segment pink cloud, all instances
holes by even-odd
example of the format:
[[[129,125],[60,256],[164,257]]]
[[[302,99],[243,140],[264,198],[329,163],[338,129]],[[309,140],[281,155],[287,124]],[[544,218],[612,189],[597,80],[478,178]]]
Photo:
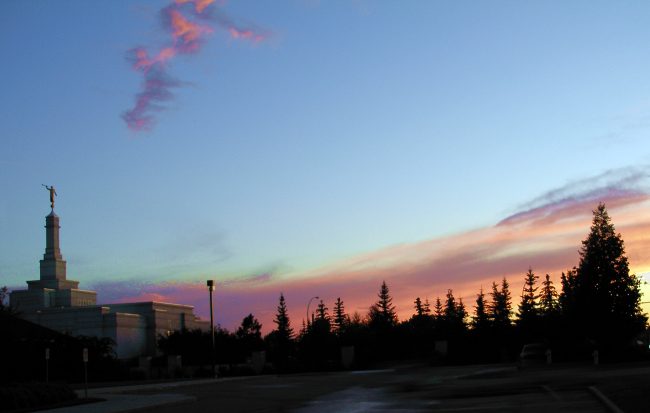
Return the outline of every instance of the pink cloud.
[[[559,290],[559,274],[578,264],[581,242],[589,232],[593,210],[600,201],[605,202],[616,227],[623,234],[632,270],[638,273],[650,270],[650,196],[642,191],[629,188],[622,190],[609,185],[600,189],[591,189],[584,193],[549,202],[513,215],[493,226],[455,235],[415,243],[398,245],[360,255],[344,261],[287,278],[275,277],[270,273],[258,274],[242,280],[218,282],[215,297],[215,318],[223,326],[233,330],[248,313],[252,313],[262,322],[264,332],[274,329],[272,321],[280,292],[284,293],[294,329],[298,330],[306,314],[306,307],[310,297],[319,295],[331,309],[337,297],[341,297],[349,313],[357,311],[364,315],[375,300],[381,283],[384,279],[391,290],[400,320],[412,316],[415,297],[428,298],[432,304],[438,296],[442,298],[450,287],[456,296],[463,299],[471,313],[476,295],[481,287],[488,293],[493,281],[499,282],[504,276],[509,279],[515,308],[525,272],[531,267],[540,276],[550,273]],[[140,285],[130,294],[114,285],[105,285],[103,302],[118,299],[122,302],[154,297],[163,301],[193,304],[198,314],[204,317],[208,316],[207,290],[203,281]]]
[[[248,40],[257,43],[267,39],[270,34],[261,30],[238,25],[221,10],[210,7],[215,0],[175,0],[161,10],[161,18],[164,29],[168,35],[166,44],[155,55],[150,55],[147,49],[140,46],[129,50],[126,57],[135,71],[143,74],[142,91],[136,95],[134,107],[122,113],[122,118],[130,129],[136,132],[151,130],[155,122],[155,114],[165,109],[164,104],[174,98],[172,90],[184,84],[169,75],[169,65],[178,55],[190,55],[198,52],[205,41],[206,36],[214,32],[213,24],[228,33],[232,38]]]

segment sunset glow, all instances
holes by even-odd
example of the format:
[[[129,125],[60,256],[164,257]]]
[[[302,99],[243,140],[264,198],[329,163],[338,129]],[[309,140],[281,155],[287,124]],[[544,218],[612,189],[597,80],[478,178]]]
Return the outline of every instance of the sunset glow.
[[[480,288],[489,295],[492,283],[507,277],[516,309],[527,269],[542,277],[548,274],[560,291],[560,275],[578,264],[581,243],[589,233],[593,209],[603,201],[624,241],[631,269],[646,281],[650,276],[650,52],[649,2],[419,2],[252,2],[217,0],[105,1],[70,0],[62,2],[3,1],[2,7],[3,92],[0,96],[2,149],[0,159],[0,286],[21,290],[38,277],[45,244],[44,218],[53,210],[43,185],[56,186],[62,252],[70,280],[78,280],[80,289],[96,290],[99,304],[151,300],[193,305],[202,319],[209,316],[206,280],[216,280],[215,313],[217,323],[233,331],[250,312],[271,332],[280,293],[284,294],[294,329],[299,330],[311,297],[320,296],[331,311],[338,296],[348,312],[365,316],[386,280],[401,320],[411,317],[416,296],[431,303],[451,289],[471,313]],[[643,283],[643,301],[650,301],[650,288]]]
[[[593,208],[601,201],[607,204],[616,226],[625,240],[632,271],[643,275],[650,267],[650,194],[632,190],[611,192],[605,187],[515,213],[493,226],[451,236],[414,243],[398,245],[358,256],[311,271],[283,277],[268,274],[238,281],[225,281],[218,285],[216,292],[216,312],[219,323],[233,330],[249,310],[259,318],[267,332],[271,330],[277,297],[283,291],[296,327],[304,317],[304,305],[315,293],[331,306],[338,296],[342,299],[350,313],[358,312],[364,317],[374,301],[381,282],[385,280],[390,288],[401,320],[409,319],[413,313],[413,302],[416,297],[434,302],[437,297],[443,299],[447,289],[452,289],[457,298],[462,298],[471,314],[479,289],[489,292],[492,282],[499,282],[505,276],[510,283],[514,304],[518,304],[518,292],[522,286],[524,273],[530,268],[541,277],[548,273],[560,291],[560,274],[578,264],[578,252],[590,226]],[[193,303],[200,314],[206,315],[205,292],[200,281],[141,286],[138,295],[129,295],[116,286],[103,285],[120,301],[148,300],[154,297],[163,301]],[[622,180],[618,188],[626,189]]]

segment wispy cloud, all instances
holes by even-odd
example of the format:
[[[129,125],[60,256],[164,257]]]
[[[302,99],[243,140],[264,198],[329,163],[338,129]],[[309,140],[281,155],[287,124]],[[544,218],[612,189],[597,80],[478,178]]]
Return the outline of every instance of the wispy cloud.
[[[273,270],[260,272],[238,281],[217,282],[215,315],[222,325],[233,328],[251,311],[263,322],[265,332],[273,328],[272,320],[280,292],[285,294],[294,326],[306,317],[306,306],[309,299],[316,294],[330,304],[339,296],[343,299],[349,312],[358,311],[364,314],[374,301],[382,280],[386,280],[391,289],[400,318],[408,318],[412,313],[412,303],[416,296],[432,301],[450,288],[471,308],[479,288],[488,289],[492,281],[498,281],[505,276],[510,280],[515,301],[523,280],[523,275],[530,266],[540,275],[548,273],[557,281],[561,272],[577,264],[580,243],[589,231],[593,210],[600,201],[606,203],[618,231],[622,232],[633,271],[640,273],[650,270],[650,203],[650,194],[644,190],[646,174],[645,169],[609,171],[591,179],[579,181],[545,194],[526,204],[522,210],[492,226],[455,235],[416,243],[402,244],[364,254],[321,268],[288,277]],[[203,281],[139,285],[129,295],[113,290],[111,295],[124,301],[154,297],[166,301],[194,304],[199,314],[207,315],[207,293]]]
[[[569,183],[561,187],[547,192],[523,205],[520,211],[501,221],[500,224],[511,223],[521,219],[529,219],[534,216],[539,217],[564,210],[568,210],[577,205],[602,202],[609,200],[613,202],[620,200],[626,201],[627,199],[645,195],[648,191],[647,181],[650,176],[650,169],[645,165],[644,167],[636,167],[622,168],[606,171],[601,174]]]
[[[142,90],[136,96],[134,107],[122,113],[122,118],[130,129],[137,132],[151,130],[155,122],[155,114],[165,109],[164,104],[174,98],[173,89],[186,85],[169,74],[169,66],[178,55],[191,55],[199,52],[207,36],[214,32],[215,28],[223,29],[234,39],[240,39],[258,42],[265,40],[271,33],[256,27],[242,26],[226,15],[224,11],[214,7],[215,0],[174,0],[160,11],[160,19],[167,36],[167,44],[152,55],[146,47],[138,46],[127,51],[126,58],[134,70],[143,75]]]
[[[175,228],[173,236],[170,241],[156,249],[156,260],[165,265],[172,265],[187,264],[198,260],[204,264],[212,264],[224,261],[232,256],[232,252],[228,246],[226,240],[226,234],[221,230],[212,224],[205,222],[200,223],[198,222],[192,225],[185,225],[181,227]]]

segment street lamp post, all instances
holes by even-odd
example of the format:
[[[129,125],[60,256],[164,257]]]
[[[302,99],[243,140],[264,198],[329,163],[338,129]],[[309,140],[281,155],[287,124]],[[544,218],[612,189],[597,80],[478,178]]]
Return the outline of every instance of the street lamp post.
[[[207,286],[209,290],[210,317],[211,344],[212,348],[211,355],[212,369],[212,373],[213,377],[217,377],[216,371],[215,354],[216,353],[215,346],[214,326],[213,311],[213,298],[214,284],[214,280],[207,280]]]
[[[309,327],[309,308],[311,303],[313,299],[319,299],[318,295],[313,297],[311,297],[308,303],[307,308],[307,327]]]

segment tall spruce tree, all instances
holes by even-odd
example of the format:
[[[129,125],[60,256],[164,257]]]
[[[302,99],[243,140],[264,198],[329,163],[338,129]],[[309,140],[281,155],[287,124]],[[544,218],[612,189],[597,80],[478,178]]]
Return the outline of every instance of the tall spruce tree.
[[[523,325],[532,323],[537,319],[539,311],[537,302],[538,296],[536,293],[538,289],[536,285],[538,277],[534,273],[531,267],[525,275],[525,280],[522,292],[521,301],[519,305],[518,318],[518,324]]]
[[[272,360],[276,367],[281,370],[285,368],[290,356],[294,350],[293,331],[291,327],[284,295],[281,293],[275,317],[273,321],[276,325],[276,329],[270,332],[264,339],[267,348],[269,352],[269,359]],[[303,333],[307,334],[307,329],[304,329]]]
[[[286,305],[285,299],[282,292],[281,293],[274,322],[277,326],[277,334],[278,338],[282,341],[290,341],[293,336],[293,330],[290,326],[290,322]]]
[[[511,295],[509,289],[509,284],[504,276],[501,285],[501,289],[499,290],[498,285],[494,282],[493,282],[491,295],[492,301],[490,308],[490,317],[493,323],[496,328],[505,328],[511,325],[510,317],[512,312],[512,308]]]
[[[604,204],[600,203],[593,213],[593,219],[590,232],[582,244],[579,264],[574,273],[563,277],[563,288],[564,302],[574,329],[605,346],[619,346],[629,342],[634,337],[645,329],[646,317],[642,312],[640,306],[641,293],[640,288],[641,279],[630,273],[622,236],[616,232]]]
[[[446,296],[446,302],[444,310],[444,315],[445,319],[449,322],[454,322],[457,317],[457,304],[452,290],[448,289]]]
[[[459,298],[456,310],[456,318],[459,325],[463,328],[464,328],[468,325],[466,323],[468,315],[466,308],[466,307],[463,302],[462,298]]]
[[[345,310],[343,301],[338,297],[335,303],[334,310],[333,324],[334,328],[339,333],[344,327],[346,323],[347,317]]]
[[[317,307],[316,313],[319,320],[328,320],[329,322],[329,318],[328,307],[326,307],[322,299],[321,299]]]
[[[390,294],[389,289],[385,281],[383,281],[378,294],[379,300],[369,308],[369,325],[372,327],[381,329],[390,328],[396,326],[398,321],[394,305],[392,303],[392,298]]]
[[[414,306],[415,312],[414,316],[418,317],[422,317],[424,314],[425,313],[423,304],[420,298],[421,297],[416,297],[416,299],[414,302]]]
[[[486,329],[489,324],[489,317],[486,310],[485,295],[481,286],[479,294],[477,294],[474,316],[472,318],[472,327],[477,331]]]
[[[542,287],[539,298],[539,306],[540,314],[544,317],[548,317],[553,315],[557,313],[558,305],[558,294],[549,275],[550,274],[546,274],[545,279],[542,283]]]
[[[320,336],[327,335],[331,332],[331,326],[330,317],[328,312],[328,308],[324,304],[323,300],[320,300],[316,312],[316,318],[312,324],[311,331],[315,333]]]
[[[434,316],[437,320],[441,320],[444,316],[444,309],[442,305],[441,301],[439,297],[438,298],[437,296],[436,301],[434,308]]]

